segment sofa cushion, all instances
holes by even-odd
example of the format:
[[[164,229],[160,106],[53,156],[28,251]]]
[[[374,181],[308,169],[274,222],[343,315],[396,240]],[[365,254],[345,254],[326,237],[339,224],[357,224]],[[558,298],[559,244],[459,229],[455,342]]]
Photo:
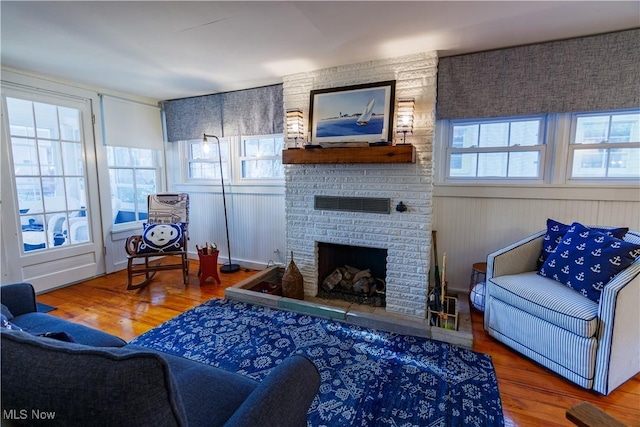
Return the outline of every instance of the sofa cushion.
[[[573,223],[564,236],[553,253],[549,255],[539,271],[540,275],[551,278],[565,284],[595,302],[599,302],[602,289],[615,275],[629,266],[640,254],[640,246],[632,243],[621,240],[578,223]]]
[[[5,316],[6,317],[8,321],[12,320],[14,316],[13,315],[7,306],[3,304],[0,304],[1,306],[1,314]]]
[[[551,219],[547,219],[547,231],[543,239],[543,245],[538,262],[538,270],[543,264],[549,255],[555,252],[556,247],[571,226]],[[603,232],[611,236],[621,239],[625,236],[629,229],[626,227],[617,228],[597,227],[592,227],[592,229]]]
[[[598,304],[586,298],[564,285],[554,280],[538,275],[536,271],[496,277],[490,279],[491,295],[505,303],[582,337],[594,337],[598,329]]]
[[[34,312],[14,317],[12,321],[15,325],[28,332],[34,335],[38,335],[53,332],[67,332],[77,343],[99,347],[122,347],[127,343],[120,338],[115,336],[89,327],[65,320],[49,314]]]
[[[174,380],[178,387],[189,426],[223,426],[255,389],[259,383],[247,377],[181,357],[160,352],[150,349],[129,344],[128,349],[155,353],[160,355],[169,364]],[[203,396],[210,396],[216,403],[203,404]]]
[[[28,416],[35,410],[54,412],[57,425],[75,426],[100,425],[108,426],[121,425],[143,425],[164,426],[187,425],[180,396],[166,361],[154,353],[133,351],[126,348],[97,348],[34,336],[22,331],[2,330],[1,377],[3,411],[27,409]]]
[[[184,230],[184,223],[154,224],[144,223],[144,228],[142,236],[142,242],[138,248],[138,253],[146,253],[169,252],[182,251],[181,241]]]

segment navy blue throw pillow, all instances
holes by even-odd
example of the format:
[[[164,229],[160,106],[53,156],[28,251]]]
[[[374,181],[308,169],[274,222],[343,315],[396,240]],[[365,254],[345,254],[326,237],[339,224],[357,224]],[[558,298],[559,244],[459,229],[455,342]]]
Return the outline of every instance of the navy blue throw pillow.
[[[547,232],[543,240],[543,246],[538,261],[538,270],[541,267],[549,255],[554,252],[559,242],[568,230],[570,226],[554,220],[552,219],[547,219]],[[624,238],[629,229],[627,227],[613,228],[608,229],[604,228],[593,227],[592,229],[596,230],[617,238],[620,239]]]
[[[142,242],[139,246],[138,253],[157,253],[182,251],[182,237],[184,230],[184,223],[152,224],[145,223],[142,238]]]
[[[562,238],[554,252],[549,255],[538,272],[542,276],[551,278],[565,284],[595,302],[599,302],[601,292],[604,286],[617,274],[633,263],[640,255],[640,245],[627,242],[577,223],[573,223]]]

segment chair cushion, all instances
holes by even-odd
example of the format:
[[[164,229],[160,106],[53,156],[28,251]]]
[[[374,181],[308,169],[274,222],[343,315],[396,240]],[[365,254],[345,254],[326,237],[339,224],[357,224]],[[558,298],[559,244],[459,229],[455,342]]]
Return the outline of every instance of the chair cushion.
[[[582,337],[594,337],[598,328],[598,304],[590,300],[568,287],[554,280],[538,275],[536,271],[496,277],[490,279],[492,288],[491,292],[492,296],[512,306]]]
[[[615,275],[629,266],[640,254],[640,245],[627,242],[574,222],[568,230],[555,250],[547,258],[539,271],[540,275],[551,278],[565,284],[595,302],[599,302],[602,289]]]
[[[156,224],[145,223],[142,237],[142,241],[138,248],[138,253],[157,253],[183,251],[182,240],[184,229],[184,223]]]
[[[547,231],[543,240],[543,247],[538,262],[538,268],[540,268],[546,260],[549,255],[555,252],[556,247],[568,230],[570,226],[551,219],[547,219]],[[625,227],[619,228],[595,227],[591,228],[617,238],[621,239],[625,236],[629,229]]]
[[[38,409],[55,413],[55,422],[60,425],[75,426],[100,425],[142,425],[165,426],[186,425],[186,420],[180,396],[166,361],[156,354],[133,351],[126,348],[97,348],[33,336],[23,331],[2,330],[1,377],[3,410]]]

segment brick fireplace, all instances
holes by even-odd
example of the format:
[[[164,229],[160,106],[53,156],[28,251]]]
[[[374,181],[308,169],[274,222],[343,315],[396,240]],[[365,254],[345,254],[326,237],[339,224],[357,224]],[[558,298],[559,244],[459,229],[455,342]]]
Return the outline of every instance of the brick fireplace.
[[[326,164],[286,165],[285,172],[286,239],[288,251],[293,251],[295,262],[303,276],[305,295],[314,296],[318,294],[319,244],[333,244],[386,250],[386,312],[426,319],[432,207],[432,148],[436,86],[437,55],[433,52],[329,68],[284,77],[284,109],[300,108],[308,119],[309,99],[311,90],[390,80],[396,80],[396,98],[413,97],[416,101],[416,113],[413,135],[407,135],[406,142],[414,145],[416,150],[416,162],[412,164]],[[316,209],[313,202],[317,196],[343,197],[384,198],[389,199],[390,211],[383,213]],[[396,211],[395,207],[401,200],[409,209],[404,212]]]

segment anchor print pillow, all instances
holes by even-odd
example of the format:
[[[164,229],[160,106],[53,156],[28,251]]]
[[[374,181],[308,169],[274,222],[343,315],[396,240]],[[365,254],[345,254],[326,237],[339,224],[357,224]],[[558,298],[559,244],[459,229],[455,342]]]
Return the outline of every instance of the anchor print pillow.
[[[138,253],[151,253],[181,251],[182,236],[184,231],[184,223],[155,224],[143,223],[144,230],[142,236],[142,242],[138,248]]]
[[[574,222],[568,229],[553,253],[548,256],[538,273],[542,276],[551,278],[565,284],[595,302],[599,302],[602,289],[615,275],[629,266],[636,258],[640,257],[640,245],[624,241],[578,223]]]
[[[547,219],[547,231],[544,237],[542,248],[537,265],[538,269],[542,266],[548,256],[555,251],[558,244],[569,228],[571,226],[551,219]],[[614,237],[621,239],[625,236],[629,229],[627,227],[615,228],[603,228],[593,227],[593,229]]]

